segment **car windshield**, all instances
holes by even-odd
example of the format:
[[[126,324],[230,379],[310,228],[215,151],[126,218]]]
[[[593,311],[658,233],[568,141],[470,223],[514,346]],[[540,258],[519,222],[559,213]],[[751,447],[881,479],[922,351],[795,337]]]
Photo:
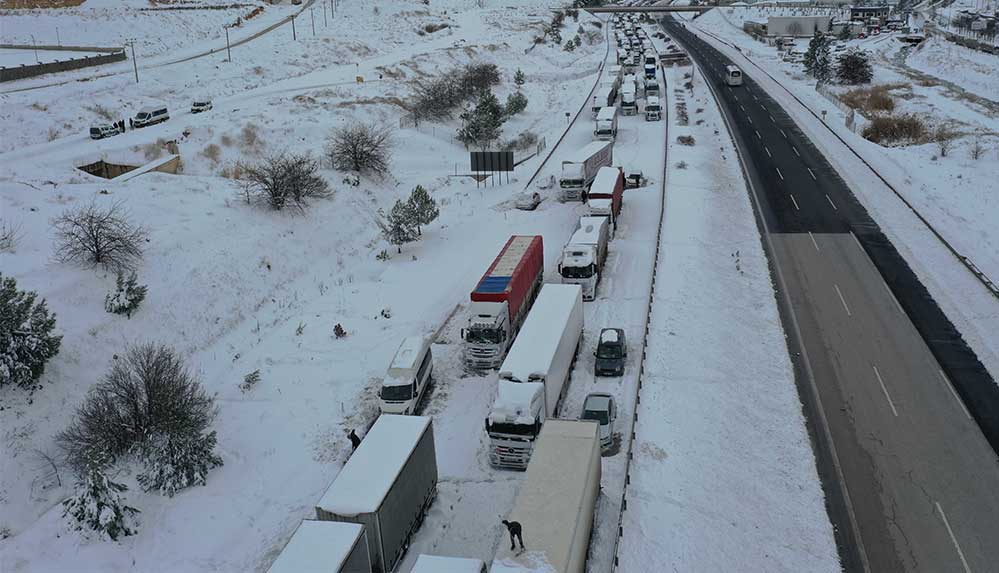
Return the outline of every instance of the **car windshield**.
[[[141,119],[146,119],[149,115],[148,113],[142,112],[137,115],[137,119],[143,120]]]
[[[564,278],[588,278],[594,275],[594,269],[592,264],[580,267],[566,266],[562,266],[561,273]]]
[[[588,409],[583,411],[582,419],[587,420],[593,420],[597,421],[602,425],[608,424],[608,416],[606,411],[602,410],[590,410]]]
[[[599,344],[597,350],[597,358],[604,359],[616,359],[622,357],[622,346],[615,344]]]
[[[395,401],[408,400],[412,398],[412,385],[402,385],[400,386],[383,386],[381,392],[381,398],[384,400],[391,400]]]
[[[473,328],[466,331],[466,341],[475,344],[497,344],[502,342],[503,331],[496,329]]]

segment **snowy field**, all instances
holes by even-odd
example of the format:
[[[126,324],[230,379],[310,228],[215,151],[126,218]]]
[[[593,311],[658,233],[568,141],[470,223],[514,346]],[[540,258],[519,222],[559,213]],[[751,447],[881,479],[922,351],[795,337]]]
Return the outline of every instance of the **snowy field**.
[[[994,377],[999,370],[999,313],[993,296],[943,247],[905,206],[841,143],[789,94],[796,96],[813,112],[827,111],[828,125],[912,203],[954,247],[995,280],[999,275],[999,199],[993,191],[999,147],[999,121],[986,103],[950,88],[943,82],[960,83],[975,75],[963,64],[936,70],[947,75],[916,79],[894,60],[902,46],[890,34],[850,42],[870,52],[877,83],[904,83],[896,100],[898,113],[916,113],[933,127],[946,122],[958,135],[947,155],[942,157],[936,143],[886,148],[868,141],[844,127],[844,113],[814,90],[814,80],[805,75],[800,65],[779,61],[775,48],[755,41],[739,28],[747,10],[728,9],[709,11],[688,26],[737,63],[779,101],[830,160],[909,263]],[[969,154],[977,138],[985,148],[982,158],[974,161]],[[771,80],[747,59],[766,70],[777,80]],[[999,57],[992,60],[994,74],[999,75]],[[740,47],[739,53],[721,41]]]
[[[589,110],[568,126],[565,117],[584,105],[607,49],[603,42],[585,43],[573,53],[545,44],[524,53],[557,2],[436,0],[429,6],[415,1],[341,2],[338,18],[312,32],[300,19],[296,43],[284,26],[234,50],[231,64],[220,55],[140,69],[141,83],[125,74],[0,96],[0,216],[23,229],[15,251],[0,253],[0,270],[48,300],[64,337],[60,354],[49,363],[38,392],[2,389],[0,460],[0,571],[241,571],[265,569],[341,468],[351,448],[344,432],[368,428],[377,412],[377,387],[399,342],[405,336],[434,333],[435,383],[422,411],[434,418],[440,478],[439,494],[401,570],[423,552],[490,559],[506,534],[498,520],[510,510],[523,474],[491,469],[485,454],[484,420],[495,393],[496,375],[470,376],[462,368],[459,336],[469,292],[511,233],[544,236],[547,281],[558,281],[555,262],[583,207],[558,203],[550,189],[536,212],[515,211],[512,199],[543,158],[528,159],[504,185],[480,187],[463,175],[469,156],[453,136],[459,121],[398,128],[413,81],[471,61],[494,62],[504,75],[496,95],[505,100],[518,67],[526,73],[527,110],[506,123],[504,141],[530,129],[554,148],[538,179],[558,173],[561,159],[593,139]],[[745,566],[760,570],[812,563],[835,569],[836,557],[747,196],[737,175],[716,172],[688,149],[688,171],[675,176],[678,190],[709,180],[711,204],[667,196],[665,232],[647,373],[642,408],[663,407],[641,418],[631,491],[650,502],[641,511],[631,496],[622,555],[632,571]],[[171,498],[142,492],[128,468],[114,477],[130,486],[125,499],[141,510],[139,533],[112,544],[70,530],[59,505],[73,490],[68,468],[52,477],[39,453],[55,453],[53,438],[125,345],[143,341],[176,347],[219,403],[218,450],[226,465],[209,473],[208,482]],[[666,123],[622,117],[614,161],[649,178],[647,186],[628,191],[596,300],[585,304],[585,331],[563,412],[575,417],[589,391],[608,391],[619,398],[619,446],[605,457],[589,570],[604,573],[612,562],[653,264],[661,195]],[[231,174],[236,164],[284,151],[320,153],[329,130],[356,119],[395,128],[391,175],[352,187],[340,183],[345,174],[322,168],[335,193],[303,214],[271,212],[244,204]],[[150,287],[145,303],[130,319],[104,312],[103,299],[115,276],[53,261],[50,219],[75,206],[119,202],[150,232],[139,280]],[[399,255],[381,238],[377,218],[420,183],[441,206],[441,216]],[[693,392],[675,383],[709,362],[712,380],[728,383],[746,372],[766,388],[761,414],[719,409],[716,395]],[[179,175],[149,173],[121,183],[98,179],[75,168],[98,159],[137,165],[164,155],[167,141],[175,142],[183,166]],[[163,101],[171,110],[170,122],[95,142],[85,132],[92,121],[128,116],[148,101]],[[602,327],[624,327],[631,352],[624,377],[594,379],[592,350]],[[739,519],[715,562],[678,548],[715,539],[708,511],[677,512],[678,501]],[[745,338],[760,341],[721,365],[704,356],[705,342]],[[30,14],[38,23],[66,17],[108,24],[112,17],[72,12],[113,3],[88,1],[82,8]],[[218,45],[211,35],[158,52],[161,64]],[[730,239],[746,246],[739,261],[699,232],[732,227]],[[170,17],[142,25],[166,42],[187,28]],[[781,508],[763,516],[735,492],[737,483],[752,482],[754,500]],[[186,112],[192,98],[212,96],[216,109],[196,116]],[[668,256],[687,242],[706,247],[681,261]],[[562,33],[598,30],[584,13]],[[703,442],[711,431],[747,437],[740,442]],[[710,149],[713,106],[706,107],[703,153]],[[248,392],[238,388],[245,375],[259,369],[262,380]],[[449,27],[421,35],[424,25],[443,23]],[[338,322],[349,334],[338,341],[331,332]],[[783,542],[789,531],[803,539],[792,547]],[[685,292],[719,298],[718,307]],[[684,520],[695,526],[678,538]],[[391,260],[375,259],[386,248]]]
[[[621,572],[672,571],[839,571],[839,561],[784,340],[770,276],[746,188],[730,137],[702,76],[695,78],[693,92],[681,88],[691,67],[671,68],[666,78],[670,127],[668,190],[634,453],[620,552]],[[673,112],[679,100],[688,108],[691,125],[681,126]],[[694,147],[674,143],[681,134],[693,136]]]
[[[94,52],[68,51],[40,50],[36,51],[32,50],[6,49],[0,49],[0,67],[5,67],[9,68],[18,67],[22,65],[32,65],[38,63],[44,63],[69,60],[104,55],[104,53]]]

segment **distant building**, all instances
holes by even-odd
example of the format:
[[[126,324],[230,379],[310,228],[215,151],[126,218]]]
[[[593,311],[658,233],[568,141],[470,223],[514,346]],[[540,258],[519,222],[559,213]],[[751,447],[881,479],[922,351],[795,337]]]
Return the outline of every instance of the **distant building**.
[[[826,33],[830,32],[832,19],[831,15],[797,15],[795,16],[773,16],[768,18],[765,35],[769,37],[781,36],[802,37],[812,37],[817,32]]]
[[[862,22],[866,24],[874,20],[880,25],[884,23],[891,11],[891,6],[850,6],[850,20]]]
[[[856,37],[865,30],[865,23],[857,21],[845,20],[832,21],[830,33],[837,37],[843,34],[844,29],[847,30],[850,37]]]

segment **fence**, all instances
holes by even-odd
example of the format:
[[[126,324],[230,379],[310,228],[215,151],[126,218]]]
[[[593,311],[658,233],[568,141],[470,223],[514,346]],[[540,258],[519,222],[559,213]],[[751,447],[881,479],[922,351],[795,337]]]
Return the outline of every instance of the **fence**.
[[[58,46],[50,45],[40,46],[13,44],[1,44],[0,49],[98,52],[107,52],[98,56],[86,56],[79,58],[27,65],[22,65],[14,68],[0,67],[0,82],[12,81],[52,73],[67,71],[127,60],[124,48],[117,48],[73,46]]]
[[[862,114],[839,99],[834,91],[826,84],[822,82],[818,82],[815,87],[816,91],[825,98],[846,114],[844,125],[854,133],[861,134],[866,126],[869,122]]]

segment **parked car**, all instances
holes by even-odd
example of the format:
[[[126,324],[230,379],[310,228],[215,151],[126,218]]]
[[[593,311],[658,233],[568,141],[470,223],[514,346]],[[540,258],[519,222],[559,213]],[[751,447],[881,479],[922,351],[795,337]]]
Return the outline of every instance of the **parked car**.
[[[534,211],[541,202],[540,194],[536,192],[525,192],[518,195],[515,201],[515,207],[520,210]]]
[[[95,124],[90,127],[90,138],[96,140],[120,134],[121,132],[117,126],[109,124]]]
[[[613,444],[614,425],[617,413],[616,402],[610,394],[604,393],[591,393],[585,398],[580,420],[596,421],[599,425],[599,435],[602,449],[607,449]]]
[[[617,328],[603,328],[600,333],[597,347],[594,352],[596,358],[595,365],[595,373],[598,377],[602,375],[611,376],[621,376],[624,372],[627,355],[627,349],[625,335],[623,329]]]
[[[191,113],[198,113],[206,111],[213,109],[213,105],[211,100],[207,98],[192,101]]]

